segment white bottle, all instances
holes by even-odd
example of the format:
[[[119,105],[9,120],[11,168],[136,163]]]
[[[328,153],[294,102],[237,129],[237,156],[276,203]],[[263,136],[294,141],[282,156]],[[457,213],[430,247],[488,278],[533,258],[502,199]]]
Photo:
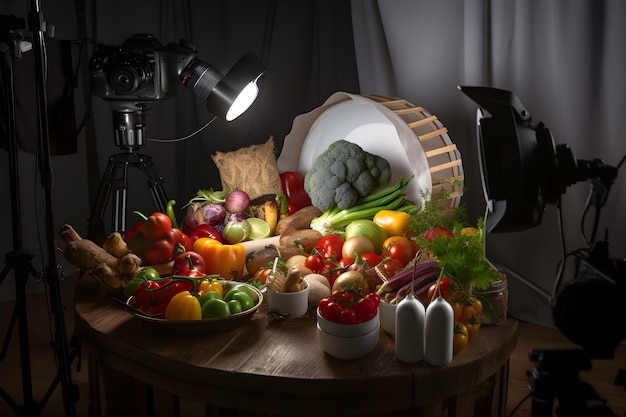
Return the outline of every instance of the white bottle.
[[[412,292],[397,304],[395,315],[395,353],[398,360],[407,363],[413,363],[421,361],[424,357],[425,341],[424,342],[425,333],[425,309],[421,301],[414,296]]]
[[[432,366],[446,366],[452,359],[453,355],[454,313],[451,305],[440,295],[428,305],[426,309],[425,330],[425,361]]]

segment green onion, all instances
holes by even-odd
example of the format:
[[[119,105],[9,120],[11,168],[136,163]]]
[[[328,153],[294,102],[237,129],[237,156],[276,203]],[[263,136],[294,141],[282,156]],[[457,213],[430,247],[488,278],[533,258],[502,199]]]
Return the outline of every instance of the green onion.
[[[418,207],[406,199],[405,191],[413,175],[407,179],[400,178],[395,184],[375,192],[358,200],[355,205],[347,209],[340,209],[335,206],[324,211],[320,216],[313,219],[310,226],[313,229],[318,231],[324,235],[333,234],[342,234],[346,226],[355,220],[372,219],[378,211],[386,209],[408,212],[414,212]]]

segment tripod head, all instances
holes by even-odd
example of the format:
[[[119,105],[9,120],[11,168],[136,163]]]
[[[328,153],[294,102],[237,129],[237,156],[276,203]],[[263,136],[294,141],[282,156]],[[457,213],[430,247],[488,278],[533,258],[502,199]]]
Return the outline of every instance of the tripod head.
[[[142,103],[113,102],[112,106],[113,116],[113,128],[115,145],[124,150],[131,152],[144,145],[146,141],[146,121],[145,112],[151,109],[150,105]]]

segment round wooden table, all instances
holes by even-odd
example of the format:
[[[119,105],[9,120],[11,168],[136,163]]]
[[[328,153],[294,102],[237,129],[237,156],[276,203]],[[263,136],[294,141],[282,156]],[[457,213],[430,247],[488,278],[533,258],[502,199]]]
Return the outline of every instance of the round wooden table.
[[[249,322],[233,330],[216,334],[178,335],[156,329],[99,294],[98,283],[85,275],[78,281],[75,296],[76,331],[87,354],[89,368],[90,410],[92,416],[191,415],[232,415],[234,409],[241,415],[325,416],[340,415],[498,416],[503,414],[506,403],[509,358],[518,341],[518,322],[511,318],[502,326],[484,325],[476,338],[445,367],[432,367],[424,363],[405,364],[395,359],[393,338],[381,330],[378,346],[368,356],[355,360],[338,360],[324,353],[318,344],[314,309],[309,312],[308,317],[292,320],[279,320],[268,314],[266,300]]]

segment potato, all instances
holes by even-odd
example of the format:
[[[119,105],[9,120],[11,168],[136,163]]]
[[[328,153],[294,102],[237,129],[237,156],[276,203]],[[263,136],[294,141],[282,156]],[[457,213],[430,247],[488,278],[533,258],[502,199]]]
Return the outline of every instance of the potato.
[[[331,296],[331,291],[329,287],[328,282],[325,277],[319,275],[327,281],[325,285],[321,280],[311,279],[309,278],[319,274],[310,274],[305,277],[309,285],[308,300],[310,309],[316,309],[322,299]]]
[[[321,240],[323,236],[320,232],[312,229],[303,229],[299,230],[289,229],[282,234],[281,234],[279,242],[280,246],[285,247],[295,246],[302,249],[303,252],[310,252],[317,244]]]
[[[310,228],[311,221],[322,214],[322,211],[313,206],[308,206],[297,211],[293,214],[287,217],[280,219],[277,224],[275,234],[282,235],[286,230],[290,229],[301,230]]]

